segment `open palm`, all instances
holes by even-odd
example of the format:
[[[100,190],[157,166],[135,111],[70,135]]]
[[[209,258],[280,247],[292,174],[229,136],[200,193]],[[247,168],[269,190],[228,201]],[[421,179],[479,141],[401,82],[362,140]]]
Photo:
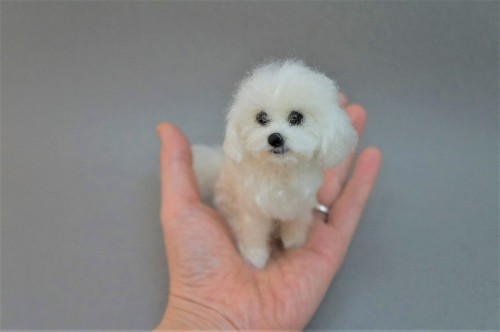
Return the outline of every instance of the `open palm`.
[[[353,159],[352,155],[340,165],[325,172],[325,181],[318,193],[318,201],[331,208],[328,218],[317,212],[307,242],[302,248],[286,251],[276,250],[264,269],[258,270],[244,262],[231,239],[228,228],[218,213],[201,202],[191,164],[191,152],[189,143],[179,130],[169,123],[161,123],[157,130],[162,146],[161,155],[162,203],[161,216],[170,275],[170,286],[167,309],[157,329],[301,329],[306,325],[319,305],[332,279],[342,262],[380,167],[381,157],[377,148],[368,148],[361,153],[355,164],[352,176],[348,179],[349,168]],[[360,137],[364,127],[366,116],[362,106],[350,104],[344,107]]]

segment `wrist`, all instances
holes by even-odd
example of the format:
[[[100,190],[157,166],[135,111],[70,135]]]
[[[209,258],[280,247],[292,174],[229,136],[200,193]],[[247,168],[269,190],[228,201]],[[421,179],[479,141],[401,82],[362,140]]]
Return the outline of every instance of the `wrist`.
[[[235,330],[239,328],[230,320],[226,314],[207,305],[199,303],[186,299],[178,297],[173,298],[170,296],[166,311],[164,317],[155,330],[157,331],[162,330]]]

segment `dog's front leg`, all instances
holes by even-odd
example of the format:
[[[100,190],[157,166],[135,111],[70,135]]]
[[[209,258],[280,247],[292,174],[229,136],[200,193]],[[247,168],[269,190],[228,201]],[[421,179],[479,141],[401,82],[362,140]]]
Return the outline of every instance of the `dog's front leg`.
[[[259,214],[253,214],[242,214],[238,216],[237,227],[234,227],[236,237],[239,250],[245,260],[257,268],[263,268],[266,264],[270,253],[269,240],[273,225],[273,221],[263,217]]]
[[[302,216],[294,220],[286,221],[281,222],[280,227],[280,233],[282,242],[285,249],[297,248],[303,245],[307,239],[308,234],[309,230],[312,220],[312,213],[307,213]]]

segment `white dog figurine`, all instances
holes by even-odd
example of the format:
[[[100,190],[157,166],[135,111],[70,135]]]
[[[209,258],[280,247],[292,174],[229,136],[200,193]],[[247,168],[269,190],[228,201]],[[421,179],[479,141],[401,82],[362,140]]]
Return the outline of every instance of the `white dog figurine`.
[[[270,235],[278,230],[284,249],[299,247],[306,241],[309,227],[312,221],[312,210],[317,205],[316,194],[323,180],[323,170],[341,162],[356,146],[357,136],[346,113],[340,108],[338,90],[334,82],[323,74],[309,68],[301,62],[289,60],[282,62],[275,62],[258,67],[241,83],[227,118],[227,128],[222,153],[202,146],[194,147],[194,166],[202,196],[209,197],[215,185],[215,205],[230,226],[241,254],[245,260],[258,268],[264,267],[270,255]]]

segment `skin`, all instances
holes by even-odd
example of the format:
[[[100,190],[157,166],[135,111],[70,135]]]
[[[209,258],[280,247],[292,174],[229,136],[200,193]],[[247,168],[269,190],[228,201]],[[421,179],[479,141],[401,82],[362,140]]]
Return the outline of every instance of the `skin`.
[[[161,144],[161,179],[162,201],[161,217],[170,276],[170,288],[167,308],[157,330],[194,329],[279,329],[298,330],[303,329],[318,307],[332,280],[341,265],[377,176],[381,163],[381,154],[377,148],[371,147],[364,150],[355,161],[352,176],[348,178],[349,169],[354,159],[353,154],[341,164],[326,171],[324,183],[318,193],[318,201],[331,208],[328,216],[317,212],[307,241],[303,247],[290,250],[275,250],[266,267],[260,270],[246,264],[240,256],[222,219],[217,212],[201,203],[195,178],[191,167],[192,159],[190,146],[184,135],[172,124],[162,123],[156,128]],[[343,105],[360,137],[366,121],[366,113],[360,105],[350,104],[343,97]]]

